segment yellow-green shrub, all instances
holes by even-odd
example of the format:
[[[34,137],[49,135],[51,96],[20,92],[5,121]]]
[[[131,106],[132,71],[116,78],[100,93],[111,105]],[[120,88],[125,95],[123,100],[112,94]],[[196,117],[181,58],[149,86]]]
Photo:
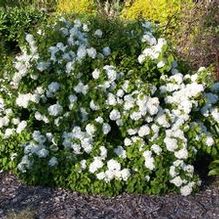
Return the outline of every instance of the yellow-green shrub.
[[[145,1],[139,0],[136,0],[132,1],[128,1],[121,14],[122,18],[129,19],[145,18],[152,21],[158,22],[162,24],[166,24],[167,23],[176,16],[180,11],[182,7],[184,7],[185,3],[191,5],[193,1],[189,0],[143,0]]]
[[[57,11],[59,12],[63,12],[67,13],[71,12],[78,13],[94,13],[95,11],[95,5],[93,0],[59,0],[57,4]]]

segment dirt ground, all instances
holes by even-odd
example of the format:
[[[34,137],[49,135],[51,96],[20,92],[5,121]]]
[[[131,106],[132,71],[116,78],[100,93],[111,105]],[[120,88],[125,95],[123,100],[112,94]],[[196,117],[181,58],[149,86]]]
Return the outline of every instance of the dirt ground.
[[[122,219],[142,219],[152,218],[167,219],[190,219],[194,218],[209,219],[219,219],[219,191],[217,186],[213,184],[204,188],[198,193],[192,196],[184,197],[174,194],[163,196],[130,195],[125,194],[112,198],[105,198],[98,196],[89,196],[66,190],[41,187],[26,186],[17,180],[17,178],[11,174],[5,173],[0,173],[0,218],[19,218],[17,217],[8,217],[12,215],[12,212],[21,212],[27,209],[34,213],[34,216],[21,216],[22,219],[30,218],[47,219],[73,219],[84,218],[93,219],[97,218],[106,219],[104,218],[111,219],[115,218]]]

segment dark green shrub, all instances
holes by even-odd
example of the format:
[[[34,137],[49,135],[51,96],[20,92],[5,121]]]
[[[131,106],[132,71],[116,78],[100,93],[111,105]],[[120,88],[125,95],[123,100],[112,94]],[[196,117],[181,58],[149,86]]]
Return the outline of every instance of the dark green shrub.
[[[36,28],[37,24],[38,24],[44,20],[46,16],[43,12],[36,10],[31,7],[23,7],[25,8],[13,7],[15,8],[11,8],[3,9],[5,8],[0,8],[0,43],[1,41],[0,47],[0,51],[1,53],[17,51],[15,50],[18,49],[18,42],[22,39],[24,38],[25,34],[35,28]]]

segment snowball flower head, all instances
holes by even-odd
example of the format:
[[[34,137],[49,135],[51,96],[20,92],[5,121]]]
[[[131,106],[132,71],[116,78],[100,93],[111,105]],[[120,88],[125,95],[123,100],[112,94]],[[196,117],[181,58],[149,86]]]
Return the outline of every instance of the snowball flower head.
[[[58,103],[57,104],[51,105],[48,109],[48,111],[49,115],[54,116],[54,117],[60,115],[61,114],[63,110],[62,106]]]

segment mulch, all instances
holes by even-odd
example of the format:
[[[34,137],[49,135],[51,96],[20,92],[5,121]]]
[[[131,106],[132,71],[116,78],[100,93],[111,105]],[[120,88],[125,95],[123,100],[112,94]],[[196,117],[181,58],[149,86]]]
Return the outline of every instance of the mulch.
[[[91,196],[78,193],[63,189],[48,188],[39,186],[35,187],[22,184],[14,175],[7,173],[0,173],[0,218],[2,219],[7,218],[8,212],[19,212],[25,209],[31,209],[35,212],[36,218],[41,219],[94,219],[98,218],[103,219],[145,219],[149,218],[168,219],[190,219],[194,218],[209,219],[219,219],[219,187],[215,185],[210,185],[203,189],[199,193],[185,197],[175,194],[171,194],[163,196],[151,196],[143,195],[123,194],[117,197],[109,198],[98,196]]]

